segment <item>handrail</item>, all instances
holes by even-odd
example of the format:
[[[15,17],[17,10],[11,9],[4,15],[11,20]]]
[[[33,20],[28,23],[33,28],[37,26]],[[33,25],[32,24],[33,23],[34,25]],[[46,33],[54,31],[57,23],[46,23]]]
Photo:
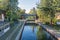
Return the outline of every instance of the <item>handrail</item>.
[[[4,24],[6,25],[0,26],[0,30],[2,30],[6,28],[8,24],[9,25],[11,24],[9,23]]]
[[[24,24],[23,24],[20,32],[20,36],[19,40],[21,40],[24,28],[25,22],[26,24],[26,19],[24,23]]]

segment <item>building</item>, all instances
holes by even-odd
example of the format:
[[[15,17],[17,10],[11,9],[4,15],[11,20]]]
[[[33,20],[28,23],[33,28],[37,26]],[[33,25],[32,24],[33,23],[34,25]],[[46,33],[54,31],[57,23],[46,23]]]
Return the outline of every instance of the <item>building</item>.
[[[4,21],[6,11],[0,9],[0,21]]]
[[[56,19],[59,20],[60,20],[60,13],[58,14],[56,14]]]

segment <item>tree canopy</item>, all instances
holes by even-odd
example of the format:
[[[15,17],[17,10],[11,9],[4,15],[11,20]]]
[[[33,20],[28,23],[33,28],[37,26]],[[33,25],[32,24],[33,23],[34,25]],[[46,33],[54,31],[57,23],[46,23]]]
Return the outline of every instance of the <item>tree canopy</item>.
[[[5,10],[7,9],[8,3],[9,0],[0,0],[0,9]]]
[[[59,10],[60,3],[59,5],[60,2],[57,0],[42,0],[40,1],[42,2],[38,3],[37,8],[38,9],[42,11],[44,13],[41,13],[45,15],[44,16],[50,17],[51,21],[52,24],[52,21],[55,16],[55,14],[58,7]]]
[[[18,5],[18,0],[9,0],[8,3],[7,7],[7,11],[6,15],[9,20],[16,20],[17,18],[17,12],[18,8],[17,3]]]

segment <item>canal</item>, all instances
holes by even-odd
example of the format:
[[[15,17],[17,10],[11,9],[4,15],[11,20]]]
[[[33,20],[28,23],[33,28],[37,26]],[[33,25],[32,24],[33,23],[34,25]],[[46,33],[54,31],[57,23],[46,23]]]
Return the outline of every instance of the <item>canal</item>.
[[[48,39],[48,38],[45,32],[44,33],[44,29],[43,31],[42,28],[40,26],[33,24],[34,25],[30,24],[29,25],[25,25],[24,28],[24,29],[21,40],[49,40],[50,39],[51,40],[51,38]]]
[[[46,32],[46,30],[42,28],[41,26],[39,26],[38,24],[35,24],[35,23],[33,24],[33,23],[27,23],[25,25],[23,25],[24,24],[24,22],[17,23],[14,25],[14,27],[11,28],[9,27],[8,28],[4,30],[4,35],[2,36],[0,35],[1,37],[0,37],[0,40],[8,40],[9,39],[9,40],[19,40],[19,38],[21,38],[20,40],[55,40],[55,38],[52,37],[52,35],[51,35],[48,32]],[[21,31],[22,29],[23,31]],[[21,35],[20,35],[21,32]],[[18,26],[19,25],[19,26]],[[23,27],[24,27],[24,28]],[[0,34],[1,34],[1,33]]]

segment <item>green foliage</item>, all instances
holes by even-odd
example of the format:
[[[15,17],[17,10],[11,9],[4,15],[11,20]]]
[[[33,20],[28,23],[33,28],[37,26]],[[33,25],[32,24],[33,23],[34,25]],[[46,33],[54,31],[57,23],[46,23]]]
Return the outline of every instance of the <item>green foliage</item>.
[[[17,13],[18,7],[17,3],[18,5],[18,0],[1,0],[0,3],[0,9],[7,11],[6,12],[6,17],[9,21],[13,20],[17,20],[18,18]]]
[[[29,14],[36,14],[36,10],[33,6],[33,9],[30,10]]]
[[[31,16],[26,19],[28,20],[33,20],[34,18],[35,17]]]
[[[50,17],[51,21],[50,19],[51,24],[53,20],[54,19],[57,8],[60,9],[58,7],[59,5],[59,1],[57,0],[41,0],[41,2],[37,4],[37,9],[41,10],[43,13],[39,13],[44,15],[41,17],[45,16],[43,20],[45,19],[46,21],[46,18],[49,19]],[[38,10],[38,12],[39,12],[39,11]],[[38,15],[39,15],[39,14],[38,13]],[[49,20],[47,20],[47,21],[48,21]]]
[[[9,0],[0,0],[0,9],[5,10],[7,9],[8,3]]]
[[[34,6],[32,10],[31,8],[29,14],[33,14],[31,15],[36,14],[37,14],[37,12],[35,8],[34,9]],[[35,19],[35,16],[31,16],[26,19],[28,19],[32,20]]]
[[[6,13],[6,17],[9,21],[10,20],[11,14],[10,10],[9,12],[8,10]]]
[[[9,2],[8,6],[7,10],[8,9],[6,14],[8,19],[10,20],[8,21],[14,21],[18,19],[17,12],[18,7],[17,6],[18,1],[16,0],[9,0],[8,4]]]
[[[25,9],[21,9],[20,13],[23,14],[25,14]]]
[[[55,23],[56,25],[57,20],[55,17],[53,20],[54,25]]]
[[[41,8],[41,9],[45,14],[46,15],[48,16],[49,14],[51,18],[53,18],[55,14],[55,7],[54,7],[52,2],[54,2],[50,0],[45,2],[47,3],[44,8],[44,6],[39,8]]]
[[[47,38],[46,37],[46,33],[45,35],[44,30],[43,32],[41,27],[38,27],[37,36],[37,40],[46,40]]]
[[[22,9],[18,7],[17,14],[18,18],[21,19],[23,17],[21,15],[25,14],[25,9]]]

